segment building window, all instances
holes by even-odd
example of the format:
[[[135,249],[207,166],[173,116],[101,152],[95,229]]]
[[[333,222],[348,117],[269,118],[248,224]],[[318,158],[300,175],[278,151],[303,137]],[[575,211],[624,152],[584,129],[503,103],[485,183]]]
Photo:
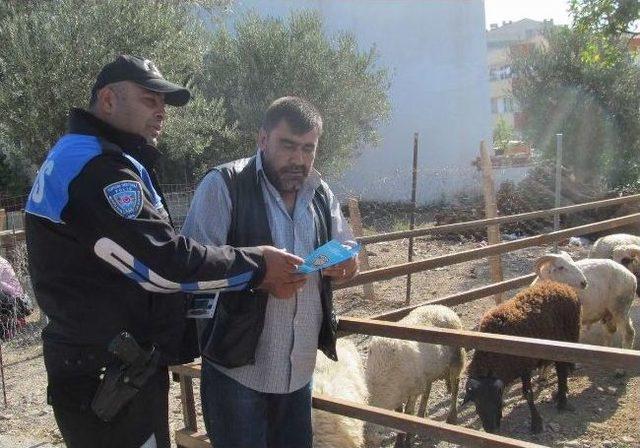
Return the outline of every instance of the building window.
[[[507,113],[512,113],[515,111],[513,98],[509,97],[504,97],[503,100],[504,112]]]
[[[491,113],[493,114],[497,114],[498,112],[498,98],[494,98],[491,98]]]

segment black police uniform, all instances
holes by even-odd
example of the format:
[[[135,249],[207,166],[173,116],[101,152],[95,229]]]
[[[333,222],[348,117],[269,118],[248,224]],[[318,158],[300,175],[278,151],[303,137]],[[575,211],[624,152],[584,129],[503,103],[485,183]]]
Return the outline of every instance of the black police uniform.
[[[63,136],[49,153],[34,183],[26,208],[26,237],[33,290],[41,308],[50,319],[42,334],[45,368],[48,370],[48,398],[68,447],[169,447],[168,425],[167,424],[168,375],[166,365],[189,360],[196,356],[195,335],[185,330],[186,293],[209,293],[222,290],[250,289],[259,283],[264,275],[264,260],[257,250],[204,246],[175,233],[153,169],[158,150],[147,144],[142,137],[120,132],[84,110],[74,109],[70,116],[69,133]],[[89,407],[99,383],[100,369],[115,360],[106,352],[109,342],[124,329],[131,333],[143,348],[159,347],[162,367],[110,424],[99,420]],[[185,339],[185,334],[194,336],[192,341]]]

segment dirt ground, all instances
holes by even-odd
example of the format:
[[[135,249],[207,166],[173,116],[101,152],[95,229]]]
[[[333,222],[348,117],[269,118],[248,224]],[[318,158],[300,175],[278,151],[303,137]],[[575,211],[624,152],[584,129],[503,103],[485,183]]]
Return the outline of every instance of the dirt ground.
[[[612,369],[602,366],[585,364],[579,367],[569,379],[569,400],[575,408],[574,412],[558,413],[550,396],[555,389],[555,376],[551,375],[550,383],[539,392],[538,408],[545,422],[544,432],[536,436],[529,433],[529,412],[518,385],[512,385],[506,397],[501,434],[507,436],[555,447],[640,447],[640,376],[636,373],[618,377]],[[11,353],[5,355],[5,371],[8,406],[3,408],[0,400],[0,448],[26,448],[63,446],[50,409],[45,402],[45,377],[42,357],[37,346],[21,348],[20,362],[11,362]],[[473,288],[490,282],[487,260],[478,260],[412,275],[412,302],[421,301]],[[363,299],[361,287],[337,292],[336,301],[339,314],[354,316],[366,316],[404,306],[406,277],[375,284],[376,299],[369,301]],[[406,262],[407,241],[375,244],[368,247],[371,268]],[[535,248],[518,251],[502,257],[506,279],[532,272],[534,261],[545,249]],[[421,239],[415,242],[416,253],[414,260],[478,247],[484,243],[469,242],[455,243],[448,241]],[[487,298],[454,307],[468,329],[476,325],[484,311],[493,306],[493,298]],[[450,402],[443,385],[436,383],[431,393],[428,416],[443,422]],[[170,413],[172,431],[183,426],[178,384],[172,383]],[[471,405],[459,413],[459,424],[465,427],[482,429]],[[640,305],[637,298],[632,312],[637,334],[635,348],[640,348]],[[425,439],[414,441],[414,447],[430,447],[447,448],[457,445]],[[588,251],[585,247],[567,246],[563,248],[577,258],[583,258]],[[367,337],[355,337],[360,348],[366,353]],[[391,446],[393,435],[390,431],[387,446]]]

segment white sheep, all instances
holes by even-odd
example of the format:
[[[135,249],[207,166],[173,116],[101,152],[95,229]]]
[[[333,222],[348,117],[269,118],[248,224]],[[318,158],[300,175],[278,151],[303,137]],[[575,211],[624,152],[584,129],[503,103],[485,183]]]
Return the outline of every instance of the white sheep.
[[[457,399],[460,373],[463,369],[465,357],[463,348],[378,337],[372,337],[366,367],[366,377],[369,394],[369,405],[394,410],[402,409],[405,404],[405,412],[413,414],[417,398],[422,397],[417,416],[424,418],[432,382],[439,379],[444,379],[452,396],[450,409],[447,418],[447,423],[455,423],[457,419]],[[416,309],[398,322],[410,326],[429,326],[453,329],[462,329],[462,322],[456,313],[448,307],[440,305],[427,305]],[[369,435],[374,446],[378,446],[382,435],[378,430]]]
[[[343,338],[337,341],[338,362],[333,362],[319,352],[313,378],[313,394],[320,394],[343,399],[363,404],[367,402],[368,396],[362,359],[354,343]],[[362,448],[364,444],[364,421],[315,409],[312,412],[312,421],[314,437],[313,447],[318,448]]]
[[[589,258],[593,258],[612,259],[613,251],[617,246],[626,245],[636,245],[640,246],[640,237],[634,235],[621,233],[619,234],[612,234],[598,239],[594,244],[589,253]]]
[[[598,239],[594,244],[589,254],[589,258],[598,259],[611,259],[623,265],[635,275],[640,287],[640,257],[640,237],[628,234],[613,234]]]
[[[632,347],[635,334],[632,322],[629,316],[631,305],[635,297],[636,285],[636,279],[634,275],[622,266],[612,260],[604,259],[585,259],[574,262],[568,254],[563,252],[559,254],[547,254],[538,259],[536,266],[538,277],[534,282],[538,280],[551,280],[567,284],[577,289],[578,297],[582,306],[582,327],[601,321],[608,329],[602,345],[610,346],[614,335],[619,328],[622,332],[622,346],[627,349]]]

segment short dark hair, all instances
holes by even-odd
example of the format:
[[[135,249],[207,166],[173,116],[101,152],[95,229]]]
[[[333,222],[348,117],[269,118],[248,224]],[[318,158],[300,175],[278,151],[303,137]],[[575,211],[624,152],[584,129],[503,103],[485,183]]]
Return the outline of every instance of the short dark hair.
[[[318,130],[319,135],[322,135],[323,123],[321,115],[315,106],[308,101],[302,98],[293,96],[287,96],[275,100],[267,109],[263,118],[262,127],[265,131],[269,132],[274,128],[283,120],[287,122],[295,134],[303,134],[309,132],[314,129]]]
[[[95,91],[91,93],[91,95],[89,103],[89,108],[93,108],[96,105],[97,101],[97,91]]]

